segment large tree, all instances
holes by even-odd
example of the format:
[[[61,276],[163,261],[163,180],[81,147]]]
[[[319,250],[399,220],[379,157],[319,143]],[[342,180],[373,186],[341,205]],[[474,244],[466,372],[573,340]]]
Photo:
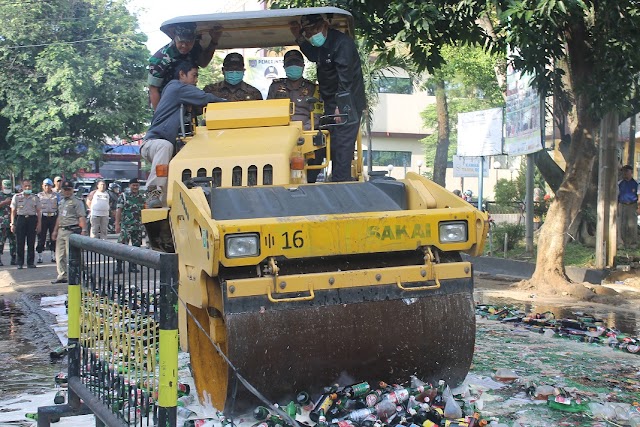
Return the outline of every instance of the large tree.
[[[355,17],[357,25],[371,43],[381,47],[399,39],[408,44],[414,62],[425,68],[434,69],[442,63],[441,48],[452,41],[477,42],[495,51],[505,51],[507,45],[517,49],[511,58],[518,69],[533,73],[535,85],[543,95],[554,95],[557,104],[563,106],[568,118],[569,135],[566,139],[566,167],[539,239],[539,247],[544,247],[545,251],[538,251],[536,269],[530,284],[554,287],[568,283],[564,268],[564,251],[568,236],[567,231],[578,215],[592,176],[592,171],[597,154],[596,132],[602,116],[613,111],[628,113],[637,109],[638,100],[630,97],[632,85],[640,67],[640,10],[636,0],[495,0],[367,1],[342,0],[329,2],[295,1],[299,5],[331,4],[350,10]]]
[[[149,115],[144,88],[148,51],[144,45],[146,36],[137,30],[137,21],[127,10],[123,0],[52,0],[44,2],[0,2],[0,15],[3,25],[0,41],[0,112],[1,118],[6,124],[6,133],[1,134],[0,149],[5,167],[20,171],[26,176],[33,178],[63,173],[69,174],[81,167],[86,167],[100,156],[102,144],[107,137],[124,137],[140,131]]]

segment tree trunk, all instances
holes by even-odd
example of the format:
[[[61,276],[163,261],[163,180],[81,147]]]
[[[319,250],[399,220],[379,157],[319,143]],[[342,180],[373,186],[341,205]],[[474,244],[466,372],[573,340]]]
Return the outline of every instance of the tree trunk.
[[[449,145],[449,118],[448,107],[445,88],[445,83],[443,79],[437,79],[435,92],[436,98],[436,102],[438,137],[434,162],[433,181],[444,187],[446,178],[446,170]]]
[[[593,134],[599,121],[589,114],[590,98],[586,91],[582,90],[592,73],[593,65],[589,62],[588,47],[585,41],[585,29],[582,23],[567,30],[567,61],[559,61],[556,65],[566,70],[563,80],[565,88],[569,93],[573,102],[568,121],[571,135],[571,143],[569,152],[565,159],[567,163],[563,180],[549,209],[546,222],[539,236],[536,269],[530,281],[535,286],[557,289],[560,285],[569,283],[564,266],[565,246],[569,238],[567,232],[577,218],[592,177],[591,174],[597,152]]]
[[[568,282],[564,267],[564,258],[565,246],[569,238],[567,231],[571,226],[573,221],[577,219],[577,215],[580,210],[595,158],[596,151],[594,143],[592,130],[581,128],[572,133],[572,148],[574,160],[567,168],[563,182],[556,193],[556,197],[549,209],[546,220],[539,236],[536,268],[531,281],[541,285],[557,286],[558,281]]]

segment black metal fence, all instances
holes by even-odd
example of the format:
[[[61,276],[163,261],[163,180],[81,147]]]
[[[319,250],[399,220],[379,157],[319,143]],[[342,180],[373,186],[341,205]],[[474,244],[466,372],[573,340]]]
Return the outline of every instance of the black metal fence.
[[[52,418],[94,413],[97,426],[176,426],[178,343],[177,319],[178,297],[178,269],[177,256],[72,234],[69,245],[68,328],[69,345],[68,404],[38,408],[38,427],[49,426]]]

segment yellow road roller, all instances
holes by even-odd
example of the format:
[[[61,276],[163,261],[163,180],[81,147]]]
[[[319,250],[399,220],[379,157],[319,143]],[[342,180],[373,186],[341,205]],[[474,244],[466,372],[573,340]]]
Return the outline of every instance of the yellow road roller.
[[[356,380],[403,382],[413,374],[425,380],[458,383],[467,375],[473,355],[475,336],[472,265],[459,254],[481,255],[488,226],[486,215],[425,177],[410,172],[401,180],[380,177],[364,179],[361,143],[355,145],[351,182],[305,183],[310,168],[327,168],[331,159],[312,167],[298,160],[312,158],[324,147],[330,153],[330,132],[326,129],[304,130],[301,122],[291,120],[294,106],[287,99],[208,104],[198,125],[188,120],[181,148],[169,164],[167,208],[143,210],[143,216],[152,249],[178,252],[180,281],[179,331],[181,347],[190,351],[192,372],[200,399],[226,411],[243,411],[255,402],[254,396],[240,384],[233,399],[235,381],[229,367],[211,343],[215,343],[246,380],[273,402],[302,390],[315,394],[341,377]],[[289,23],[308,13],[326,14],[332,27],[353,36],[353,18],[346,10],[325,7],[186,16],[166,21],[161,28],[169,35],[173,24],[197,22],[197,32],[222,31],[217,49],[292,45]]]

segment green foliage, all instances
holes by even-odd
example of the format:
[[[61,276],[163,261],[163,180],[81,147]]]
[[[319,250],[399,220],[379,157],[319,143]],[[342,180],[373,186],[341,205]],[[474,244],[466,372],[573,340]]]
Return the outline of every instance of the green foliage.
[[[492,240],[493,246],[496,250],[500,251],[504,249],[505,234],[507,237],[507,250],[513,249],[524,238],[525,232],[525,228],[523,224],[512,224],[502,223],[494,226],[492,232]]]
[[[496,204],[501,206],[510,205],[514,203],[522,200],[519,194],[519,192],[515,181],[502,178],[497,181],[494,187],[495,198],[494,200]]]
[[[425,87],[433,87],[437,79],[443,79],[445,83],[445,90],[447,99],[449,116],[449,143],[447,159],[451,160],[457,151],[457,115],[461,113],[498,107],[504,104],[501,89],[497,83],[494,67],[498,61],[496,57],[488,54],[478,47],[457,45],[443,47],[442,52],[445,62],[425,84]],[[438,136],[437,131],[422,140],[425,150],[425,157],[426,165],[433,167]],[[425,128],[437,130],[437,104],[429,104],[421,114]]]
[[[6,122],[6,131],[0,144],[0,151],[4,169],[19,171],[32,178],[64,173],[70,174],[79,168],[88,166],[100,156],[100,147],[106,138],[126,137],[143,129],[144,122],[150,115],[145,92],[148,51],[144,45],[147,36],[137,31],[137,21],[127,10],[123,0],[80,0],[72,1],[53,0],[46,2],[30,2],[26,5],[16,2],[0,2],[0,17],[3,23],[3,35],[0,41],[0,66],[4,71],[0,76],[0,114]]]
[[[209,84],[216,83],[223,80],[222,65],[224,57],[217,53],[216,53],[207,67],[201,68],[199,71],[199,75],[198,82],[197,86],[202,89]]]

